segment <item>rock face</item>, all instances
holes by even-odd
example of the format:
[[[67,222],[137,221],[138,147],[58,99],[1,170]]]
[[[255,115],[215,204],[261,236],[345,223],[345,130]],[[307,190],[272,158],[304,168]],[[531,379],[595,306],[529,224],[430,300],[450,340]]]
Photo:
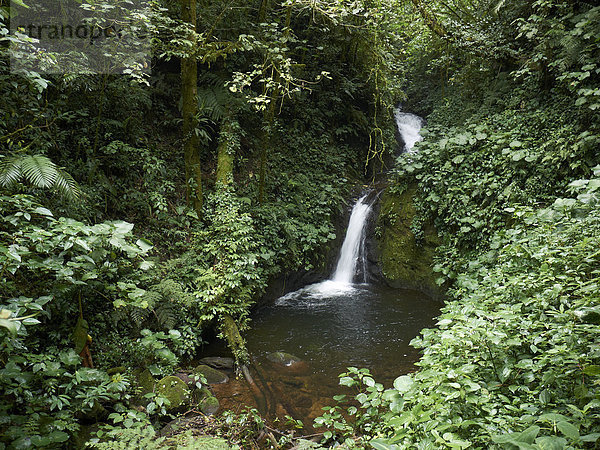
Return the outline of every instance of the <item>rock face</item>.
[[[169,411],[173,411],[190,404],[191,397],[191,393],[186,383],[176,376],[167,376],[156,383],[155,389],[156,393],[165,397],[170,401]]]
[[[392,193],[388,190],[382,195],[379,214],[376,227],[377,243],[377,251],[383,277],[390,286],[400,288],[408,288],[420,290],[434,297],[441,297],[441,292],[435,282],[435,276],[432,269],[434,252],[439,243],[439,239],[435,229],[432,224],[426,223],[419,228],[423,231],[415,236],[412,225],[416,215],[416,211],[413,201],[416,191],[416,187],[411,187],[400,194]]]
[[[227,383],[229,380],[228,376],[218,370],[217,370],[207,365],[203,364],[198,366],[193,370],[192,374],[199,374],[203,375],[206,379],[208,384],[216,384]]]
[[[301,361],[301,359],[295,356],[285,352],[277,351],[267,355],[267,359],[277,364],[280,364],[286,366],[291,366]]]

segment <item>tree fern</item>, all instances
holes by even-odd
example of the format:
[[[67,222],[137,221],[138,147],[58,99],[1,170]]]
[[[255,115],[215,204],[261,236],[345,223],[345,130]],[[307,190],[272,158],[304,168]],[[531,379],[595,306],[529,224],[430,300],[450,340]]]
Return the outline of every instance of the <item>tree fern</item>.
[[[75,180],[65,171],[52,162],[49,158],[41,155],[27,155],[25,156],[18,156],[6,157],[0,160],[0,187],[9,187],[23,181],[31,184],[36,187],[48,189],[54,189],[63,195],[69,198],[76,199],[81,196],[81,192]]]

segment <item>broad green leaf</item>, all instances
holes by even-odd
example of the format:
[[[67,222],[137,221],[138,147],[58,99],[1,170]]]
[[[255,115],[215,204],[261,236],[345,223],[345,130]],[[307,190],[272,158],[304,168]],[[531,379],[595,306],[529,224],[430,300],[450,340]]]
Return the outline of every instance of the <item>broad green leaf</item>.
[[[401,393],[405,393],[407,392],[413,387],[414,383],[413,378],[407,375],[403,375],[395,379],[393,385],[396,390]]]
[[[145,239],[138,239],[136,242],[136,243],[143,253],[147,253],[149,250],[153,248],[153,246],[151,242]]]
[[[569,422],[566,421],[562,421],[557,423],[557,428],[567,437],[574,440],[578,440],[580,436],[580,434],[578,428]]]
[[[562,450],[566,448],[567,442],[564,438],[555,436],[544,436],[536,438],[535,443],[537,447],[541,450]]]
[[[14,336],[16,336],[18,332],[18,327],[17,322],[6,319],[0,319],[0,327],[2,327],[6,329]]]

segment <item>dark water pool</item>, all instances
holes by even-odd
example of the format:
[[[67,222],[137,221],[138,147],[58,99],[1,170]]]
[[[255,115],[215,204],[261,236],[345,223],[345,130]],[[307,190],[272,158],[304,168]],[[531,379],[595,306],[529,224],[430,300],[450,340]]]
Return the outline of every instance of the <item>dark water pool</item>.
[[[424,328],[433,325],[433,318],[439,313],[440,303],[430,299],[418,291],[392,289],[385,287],[364,284],[346,285],[326,281],[302,289],[278,299],[275,303],[256,312],[245,338],[256,367],[253,375],[271,397],[266,414],[272,417],[288,414],[307,423],[322,413],[321,406],[334,404],[332,397],[343,390],[338,383],[338,375],[351,366],[370,369],[376,380],[389,387],[397,376],[412,371],[420,354],[408,344]],[[242,382],[235,382],[215,387],[224,407],[234,408],[242,403],[252,403],[251,397],[244,395]],[[288,352],[303,361],[288,367],[269,361],[266,355],[278,351]],[[223,343],[215,343],[204,352],[214,355],[225,354]]]

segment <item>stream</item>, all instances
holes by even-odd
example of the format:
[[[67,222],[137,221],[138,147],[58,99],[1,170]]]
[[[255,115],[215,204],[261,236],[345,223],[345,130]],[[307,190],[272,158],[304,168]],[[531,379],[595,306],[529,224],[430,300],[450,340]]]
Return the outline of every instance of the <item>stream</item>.
[[[339,375],[351,366],[369,369],[377,381],[389,388],[397,376],[413,371],[420,354],[408,344],[422,329],[433,325],[433,319],[439,312],[440,304],[420,292],[412,290],[393,289],[384,285],[366,283],[365,228],[378,196],[368,191],[354,205],[335,271],[329,280],[307,286],[284,296],[254,313],[250,330],[245,335],[248,349],[253,358],[253,375],[267,401],[257,401],[246,387],[244,381],[232,379],[229,383],[212,386],[223,408],[240,411],[243,406],[257,407],[270,420],[291,416],[310,426],[315,417],[322,415],[324,406],[334,406],[333,396],[345,391],[339,384]],[[224,342],[215,341],[203,353],[218,356],[227,356],[228,352]],[[274,361],[276,352],[286,352],[283,361]]]

